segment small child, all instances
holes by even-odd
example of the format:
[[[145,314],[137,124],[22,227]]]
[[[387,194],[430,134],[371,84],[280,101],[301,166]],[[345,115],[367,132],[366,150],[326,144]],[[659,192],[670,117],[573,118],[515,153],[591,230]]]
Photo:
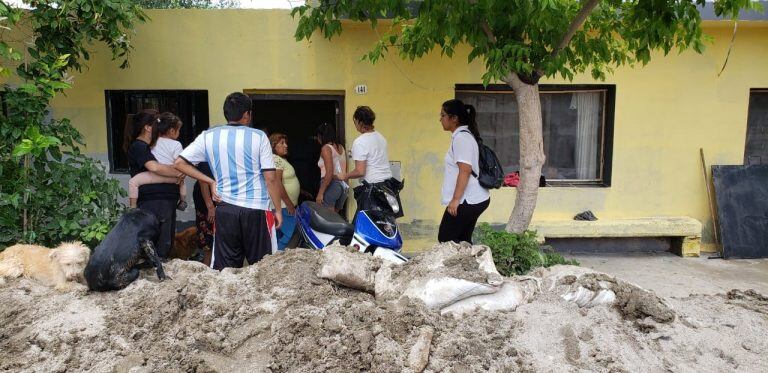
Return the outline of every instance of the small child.
[[[159,163],[167,165],[173,165],[175,160],[183,149],[181,143],[177,141],[183,123],[178,117],[171,113],[165,112],[160,115],[153,128],[152,137],[152,153]],[[136,208],[139,191],[139,187],[147,184],[170,183],[176,184],[178,179],[170,177],[165,177],[146,171],[136,175],[129,180],[129,204],[131,208]],[[182,182],[179,186],[180,192],[180,199],[177,205],[177,210],[185,210],[187,206],[186,199],[186,190],[185,183]]]

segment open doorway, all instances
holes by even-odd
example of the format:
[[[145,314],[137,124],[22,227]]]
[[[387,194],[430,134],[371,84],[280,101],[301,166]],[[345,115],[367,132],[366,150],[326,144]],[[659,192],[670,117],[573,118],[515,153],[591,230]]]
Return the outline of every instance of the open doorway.
[[[279,132],[285,134],[288,140],[289,154],[287,158],[295,170],[302,189],[314,196],[319,188],[320,174],[317,164],[320,154],[320,146],[315,137],[318,126],[323,123],[329,123],[335,126],[340,143],[345,144],[344,127],[344,95],[337,95],[315,94],[282,94],[245,92],[253,99],[253,126],[263,130],[268,134]],[[305,196],[300,196],[300,202],[307,200]]]

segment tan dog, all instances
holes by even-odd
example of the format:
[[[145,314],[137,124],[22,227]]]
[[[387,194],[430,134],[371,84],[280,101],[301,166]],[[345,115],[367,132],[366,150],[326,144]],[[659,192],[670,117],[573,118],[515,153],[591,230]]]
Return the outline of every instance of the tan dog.
[[[9,247],[0,253],[0,283],[4,282],[4,277],[15,278],[22,276],[37,280],[49,286],[53,286],[60,291],[87,291],[85,283],[83,272],[90,255],[90,249],[79,242],[61,243],[55,249],[49,249],[41,246],[20,244]]]
[[[191,227],[175,234],[174,245],[168,256],[169,259],[176,258],[184,260],[190,260],[192,256],[196,254],[199,245],[198,242],[198,232],[196,227]],[[203,263],[208,266],[209,265],[212,252],[208,246],[203,249],[204,254]]]
[[[197,242],[197,230],[195,227],[191,227],[175,234],[173,247],[168,256],[169,259],[174,258],[185,260],[189,260],[190,257],[196,253],[198,245]]]

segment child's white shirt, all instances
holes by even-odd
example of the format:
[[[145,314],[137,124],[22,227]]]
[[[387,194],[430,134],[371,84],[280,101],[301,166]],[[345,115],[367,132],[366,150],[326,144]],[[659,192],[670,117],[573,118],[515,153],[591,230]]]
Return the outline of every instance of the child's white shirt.
[[[173,165],[176,159],[183,149],[182,145],[179,141],[163,137],[159,137],[155,145],[151,151],[158,162],[165,165]]]

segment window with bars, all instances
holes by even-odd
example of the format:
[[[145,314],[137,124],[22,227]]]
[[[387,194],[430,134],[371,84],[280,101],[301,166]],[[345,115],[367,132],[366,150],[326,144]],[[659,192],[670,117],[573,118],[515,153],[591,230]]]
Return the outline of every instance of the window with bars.
[[[612,149],[613,115],[615,88],[611,85],[540,85],[540,93],[542,112],[544,151],[546,158],[542,171],[548,185],[557,186],[610,186],[610,165]],[[456,85],[456,98],[476,107],[478,126],[484,143],[495,151],[507,174],[519,170],[519,136],[518,109],[514,94],[510,87],[502,85],[491,85],[485,88],[481,85]]]
[[[123,150],[123,144],[126,125],[134,113],[144,109],[154,109],[160,112],[172,112],[182,120],[183,124],[178,141],[185,147],[194,140],[196,136],[209,127],[208,94],[206,90],[106,90],[105,94],[107,109],[107,127],[110,169],[111,173],[128,173],[128,167],[127,158]]]

